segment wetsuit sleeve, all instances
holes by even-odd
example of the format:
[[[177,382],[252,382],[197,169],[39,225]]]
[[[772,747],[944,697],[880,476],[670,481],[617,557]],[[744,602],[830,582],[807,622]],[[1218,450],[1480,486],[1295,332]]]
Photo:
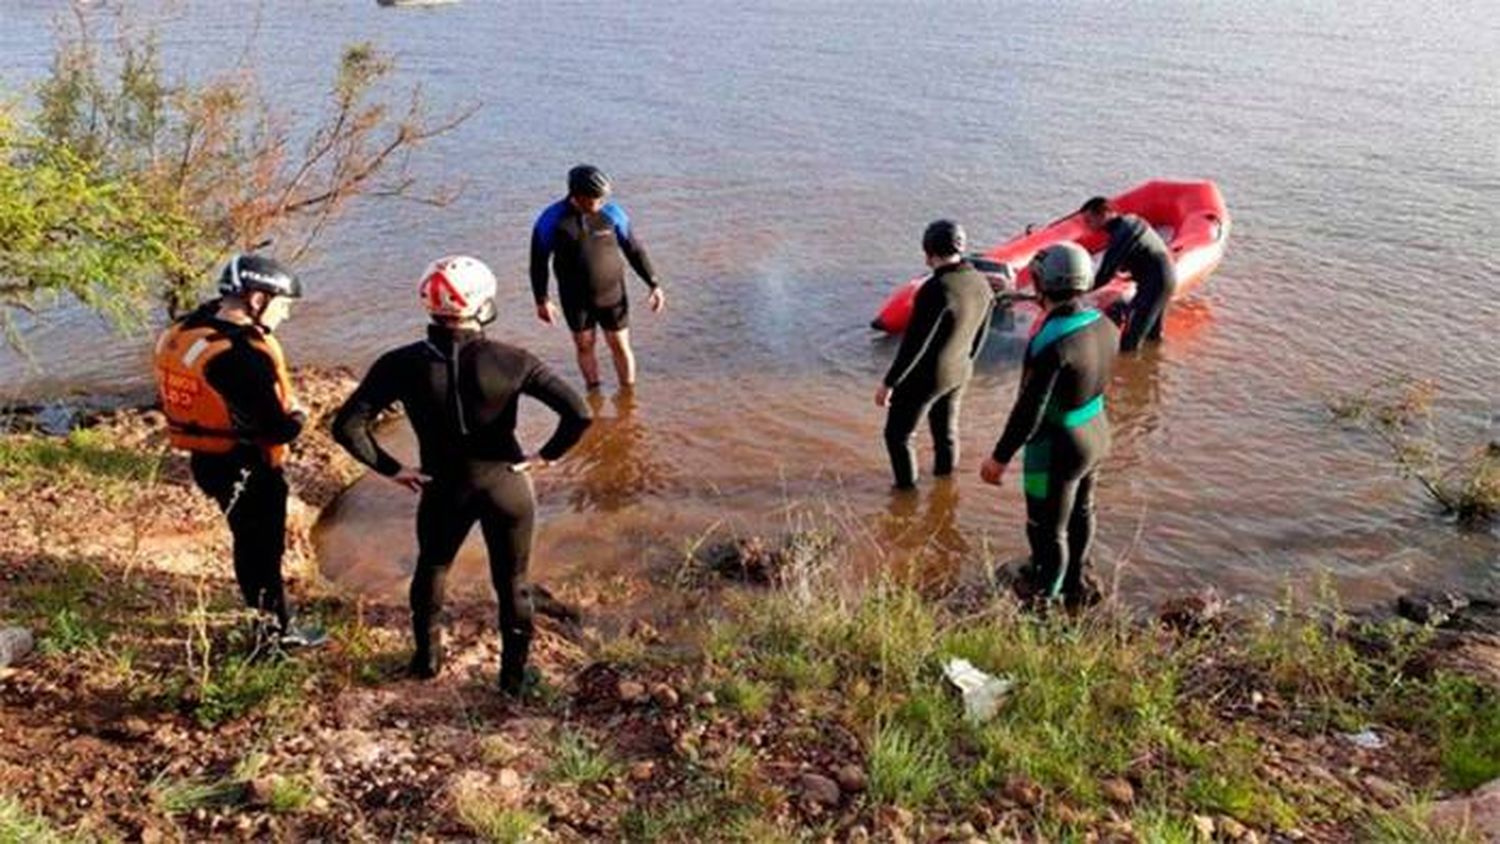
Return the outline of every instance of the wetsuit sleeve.
[[[401,468],[401,463],[380,447],[373,434],[372,428],[377,417],[399,399],[400,384],[397,361],[390,353],[376,361],[363,380],[338,411],[332,425],[332,432],[336,441],[358,460],[383,475],[392,476]]]
[[[924,282],[917,294],[912,317],[893,361],[883,381],[886,386],[894,389],[908,376],[925,353],[937,334],[943,311],[943,297],[936,284]]]
[[[534,299],[539,304],[548,298],[549,276],[549,263],[553,249],[553,229],[557,220],[550,207],[540,215],[533,227],[530,250],[529,270]]]
[[[276,390],[277,375],[274,363],[266,353],[242,341],[234,341],[230,347],[207,364],[204,371],[206,381],[225,399],[234,429],[246,438],[263,444],[278,445],[291,442],[300,434],[306,422],[306,415],[299,411],[287,412]]]
[[[992,452],[993,459],[1002,464],[1009,463],[1016,453],[1036,432],[1042,421],[1045,408],[1060,371],[1060,362],[1055,348],[1045,350],[1039,357],[1029,362],[1024,371],[1018,396],[1003,433]]]
[[[615,205],[610,205],[606,209],[613,223],[617,242],[630,265],[637,275],[653,290],[659,286],[653,264],[643,245],[635,233],[628,216],[623,209]]]
[[[1136,238],[1128,225],[1121,221],[1111,227],[1109,245],[1102,258],[1091,289],[1095,290],[1108,284],[1114,277],[1122,261],[1134,245]]]
[[[523,393],[539,400],[560,417],[553,434],[537,453],[545,460],[550,461],[559,459],[578,442],[591,423],[591,412],[583,397],[568,384],[539,361],[535,361],[521,387]]]

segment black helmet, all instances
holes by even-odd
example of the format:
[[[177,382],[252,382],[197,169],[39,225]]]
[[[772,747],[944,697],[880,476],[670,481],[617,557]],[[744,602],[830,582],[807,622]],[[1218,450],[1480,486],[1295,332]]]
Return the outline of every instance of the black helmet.
[[[218,289],[221,294],[242,297],[253,291],[260,291],[268,294],[296,299],[302,296],[301,281],[286,267],[273,259],[257,255],[237,253],[231,257],[224,267],[219,280]]]
[[[933,256],[947,256],[961,253],[967,248],[967,237],[962,227],[956,222],[946,219],[940,219],[929,224],[923,233],[922,244],[925,254]]]
[[[568,172],[568,191],[570,196],[578,196],[592,198],[602,198],[608,195],[612,190],[612,184],[609,178],[598,168],[591,165],[577,165]]]

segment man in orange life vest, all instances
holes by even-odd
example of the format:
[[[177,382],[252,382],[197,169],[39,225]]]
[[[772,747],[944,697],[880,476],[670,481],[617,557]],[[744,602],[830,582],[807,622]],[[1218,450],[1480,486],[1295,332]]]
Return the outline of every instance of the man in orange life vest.
[[[234,255],[224,267],[217,287],[221,295],[170,326],[157,342],[153,363],[172,446],[189,451],[194,482],[224,511],[232,534],[234,571],[246,605],[258,613],[256,648],[319,645],[323,635],[291,626],[281,570],[285,541],[288,489],[282,468],[288,444],[302,432],[307,416],[294,402],[285,357],[272,331],[288,317],[292,301],[302,296],[301,283],[291,271],[272,259],[255,255]]]

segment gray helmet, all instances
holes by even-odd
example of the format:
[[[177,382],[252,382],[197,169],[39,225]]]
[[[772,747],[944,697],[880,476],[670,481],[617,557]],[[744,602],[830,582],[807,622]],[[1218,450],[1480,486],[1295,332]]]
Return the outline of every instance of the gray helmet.
[[[242,297],[253,291],[259,291],[273,295],[297,299],[302,297],[302,285],[296,275],[283,265],[273,259],[252,254],[236,254],[231,257],[222,270],[217,289],[222,294]]]
[[[568,191],[570,196],[579,196],[593,198],[603,198],[612,192],[612,184],[609,178],[598,168],[591,165],[577,165],[568,172]]]
[[[1072,241],[1063,241],[1044,248],[1033,257],[1030,266],[1033,282],[1037,290],[1045,294],[1090,291],[1092,284],[1093,269],[1089,253]]]
[[[925,254],[933,256],[947,256],[961,253],[967,248],[967,234],[957,222],[946,219],[940,219],[929,224],[923,234],[922,243]]]

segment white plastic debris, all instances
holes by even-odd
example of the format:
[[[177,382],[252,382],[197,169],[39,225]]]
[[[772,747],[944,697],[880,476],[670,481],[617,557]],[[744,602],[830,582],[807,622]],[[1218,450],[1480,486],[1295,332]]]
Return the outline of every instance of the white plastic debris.
[[[1385,742],[1371,729],[1366,729],[1356,733],[1340,733],[1342,738],[1359,748],[1369,750],[1376,750],[1385,747]]]
[[[983,721],[992,718],[998,710],[1005,697],[1014,686],[1014,680],[1007,677],[996,677],[983,672],[964,659],[951,659],[945,665],[944,672],[949,681],[961,692],[967,714],[972,720]]]

